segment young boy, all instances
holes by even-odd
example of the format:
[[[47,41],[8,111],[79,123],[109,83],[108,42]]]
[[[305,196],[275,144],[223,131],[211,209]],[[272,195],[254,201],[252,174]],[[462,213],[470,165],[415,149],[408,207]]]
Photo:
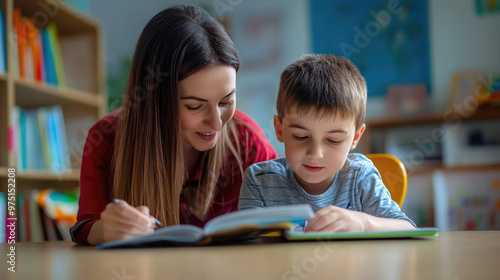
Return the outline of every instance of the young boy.
[[[244,176],[239,201],[239,209],[291,204],[309,203],[316,213],[314,217],[308,221],[305,231],[358,231],[415,229],[415,224],[400,209],[390,196],[380,177],[379,173],[370,160],[360,154],[349,154],[357,145],[365,129],[364,119],[366,109],[367,89],[365,81],[356,66],[345,58],[332,55],[306,55],[287,67],[281,75],[277,104],[277,116],[273,116],[276,135],[279,141],[284,143],[286,157],[254,164],[247,169]]]

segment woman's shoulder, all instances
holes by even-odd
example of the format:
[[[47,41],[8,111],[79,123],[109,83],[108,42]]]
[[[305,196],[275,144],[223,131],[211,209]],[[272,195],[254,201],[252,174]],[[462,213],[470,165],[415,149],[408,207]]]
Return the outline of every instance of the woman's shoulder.
[[[235,110],[235,112],[233,116],[233,120],[236,121],[237,125],[241,126],[242,125],[246,125],[247,127],[258,128],[260,131],[260,127],[259,126],[251,117],[239,110]]]
[[[114,134],[115,132],[116,125],[119,118],[121,112],[121,108],[119,108],[109,113],[94,124],[92,128],[89,130],[98,130],[104,133],[105,134]]]
[[[121,109],[117,109],[109,113],[98,121],[92,126],[88,132],[86,140],[86,146],[90,145],[94,146],[98,146],[104,152],[109,152],[113,145],[116,133],[116,125],[118,121],[120,115]]]
[[[244,113],[238,110],[236,110],[232,120],[236,127],[238,140],[238,143],[242,143],[244,149],[243,153],[248,157],[249,163],[259,162],[260,161],[272,159],[278,157],[275,150],[266,137],[264,133],[257,123]]]

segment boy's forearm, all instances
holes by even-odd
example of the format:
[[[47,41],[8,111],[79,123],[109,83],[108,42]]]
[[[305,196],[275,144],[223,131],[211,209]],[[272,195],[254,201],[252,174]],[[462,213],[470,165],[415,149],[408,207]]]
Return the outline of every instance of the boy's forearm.
[[[368,214],[367,215],[365,223],[365,229],[368,231],[378,231],[401,230],[406,230],[415,229],[415,227],[409,222],[405,220],[401,219],[382,218],[373,216]]]

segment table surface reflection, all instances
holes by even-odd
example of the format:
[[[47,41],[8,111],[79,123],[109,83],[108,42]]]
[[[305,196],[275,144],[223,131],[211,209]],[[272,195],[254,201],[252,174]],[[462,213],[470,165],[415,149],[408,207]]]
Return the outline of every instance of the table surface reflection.
[[[244,244],[220,246],[190,247],[174,247],[98,250],[94,247],[86,246],[77,246],[70,242],[28,242],[15,244],[16,265],[14,274],[7,270],[9,264],[3,261],[3,270],[0,275],[6,275],[8,279],[114,279],[118,280],[147,279],[329,279],[438,279],[446,280],[475,279],[498,279],[500,275],[500,231],[487,231],[463,232],[440,232],[439,236],[423,238],[380,240],[335,241],[285,242],[248,242]],[[6,259],[12,245],[4,244],[2,259]]]

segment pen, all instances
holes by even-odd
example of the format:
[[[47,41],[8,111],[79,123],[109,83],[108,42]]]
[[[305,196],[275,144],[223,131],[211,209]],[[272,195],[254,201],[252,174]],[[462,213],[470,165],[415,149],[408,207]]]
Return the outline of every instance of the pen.
[[[155,218],[154,216],[150,215],[150,216],[154,221],[155,225],[159,227],[162,226],[163,226],[160,221]],[[125,201],[120,199],[114,198],[113,200],[112,198],[112,203],[116,204],[117,203],[123,203],[128,204]]]

